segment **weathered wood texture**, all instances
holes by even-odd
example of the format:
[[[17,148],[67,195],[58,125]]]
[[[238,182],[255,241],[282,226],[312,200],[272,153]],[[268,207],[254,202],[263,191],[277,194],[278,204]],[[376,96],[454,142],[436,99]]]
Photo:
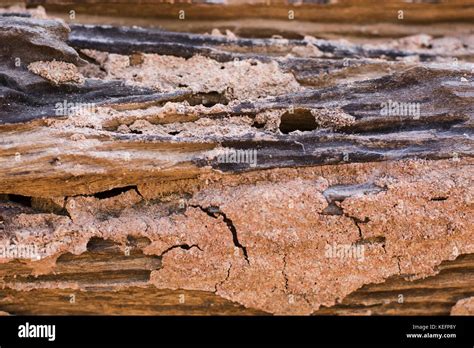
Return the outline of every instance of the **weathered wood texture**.
[[[453,306],[461,299],[472,297],[474,293],[474,255],[460,255],[455,261],[443,262],[439,267],[439,274],[428,278],[410,281],[401,276],[397,276],[387,279],[384,283],[375,285],[367,285],[356,291],[345,298],[338,304],[332,307],[322,308],[313,314],[318,315],[395,315],[399,314],[408,315],[449,315]]]
[[[33,289],[28,291],[15,290],[4,288],[0,291],[0,310],[12,314],[36,314],[63,315],[67,314],[126,315],[224,315],[265,314],[265,313],[249,309],[206,292],[182,290],[178,291],[158,289],[148,284],[151,271],[160,268],[160,257],[146,257],[130,240],[130,251],[125,255],[118,244],[99,239],[89,241],[88,251],[80,255],[63,254],[58,260],[51,275],[33,276],[31,267],[18,261],[0,265],[0,272],[3,284],[13,282]],[[82,290],[77,290],[78,285]]]
[[[399,9],[407,12],[404,20],[408,23],[427,23],[451,21],[471,21],[474,16],[474,3],[470,0],[421,1],[410,3],[400,0],[377,1],[373,0],[315,1],[264,1],[243,1],[239,0],[216,3],[206,3],[206,1],[143,1],[135,0],[106,2],[94,0],[77,1],[39,0],[29,0],[25,3],[30,6],[42,5],[49,11],[64,11],[68,12],[73,9],[80,13],[103,15],[114,15],[163,18],[178,18],[180,10],[184,10],[186,18],[191,19],[265,18],[274,18],[287,19],[289,10],[295,11],[295,18],[302,20],[309,20],[329,22],[353,22],[362,23],[386,21],[391,22],[399,22],[398,13]]]
[[[0,238],[2,245],[33,245],[40,250],[39,260],[8,256],[0,263],[0,310],[12,314],[377,314],[446,315],[459,300],[474,296],[473,270],[474,236],[472,189],[474,147],[472,133],[474,110],[473,35],[437,37],[420,36],[372,45],[298,36],[289,39],[182,33],[146,28],[72,24],[70,30],[63,22],[23,15],[0,15]],[[224,5],[193,4],[117,3],[106,10],[103,2],[74,3],[74,10],[123,15],[141,13],[169,17],[181,5],[191,17],[206,7],[205,18],[229,18],[244,10],[241,3]],[[389,20],[401,2],[389,1],[375,9],[373,1],[291,5],[307,20],[367,21],[368,16],[375,21]],[[408,22],[466,21],[472,18],[472,4],[449,1],[432,4],[404,4]],[[332,255],[327,248],[344,246],[363,255]],[[288,7],[287,3],[273,4],[268,16],[280,18]],[[259,16],[266,6],[258,4],[240,15]],[[64,12],[63,1],[34,1]],[[224,156],[236,152],[256,154],[241,161]]]

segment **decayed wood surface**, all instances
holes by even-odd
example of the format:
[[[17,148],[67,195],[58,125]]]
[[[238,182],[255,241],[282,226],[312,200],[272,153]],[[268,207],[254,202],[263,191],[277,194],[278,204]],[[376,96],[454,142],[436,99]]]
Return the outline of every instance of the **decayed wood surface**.
[[[432,159],[472,154],[472,141],[464,134],[471,129],[471,119],[474,108],[472,101],[472,82],[462,80],[471,74],[468,66],[452,69],[449,65],[439,64],[420,66],[390,60],[410,54],[399,50],[365,50],[359,46],[347,47],[321,40],[314,44],[323,52],[327,51],[334,58],[275,58],[283,71],[294,74],[297,82],[307,88],[299,92],[253,101],[237,101],[215,112],[210,109],[204,116],[215,120],[244,115],[253,119],[263,112],[274,112],[284,114],[280,128],[285,133],[296,130],[317,130],[323,126],[312,120],[311,110],[320,110],[323,115],[326,109],[336,105],[343,113],[352,115],[355,121],[335,126],[339,129],[305,134],[269,134],[263,129],[250,126],[247,134],[232,137],[212,133],[206,137],[126,134],[111,133],[105,137],[99,136],[100,146],[94,143],[90,151],[83,150],[87,144],[81,143],[80,157],[84,160],[88,157],[105,171],[116,172],[117,166],[122,170],[121,160],[98,162],[94,152],[100,149],[114,151],[113,141],[119,141],[123,147],[118,149],[133,151],[148,143],[150,147],[165,148],[178,152],[176,158],[182,157],[183,165],[191,161],[196,167],[210,166],[227,171],[246,169],[247,165],[219,163],[198,153],[183,156],[181,148],[213,149],[219,144],[224,147],[260,149],[257,169],[346,162],[360,162],[418,157]],[[158,93],[149,88],[125,86],[119,82],[90,80],[82,86],[71,86],[66,89],[59,86],[51,86],[49,82],[28,72],[10,69],[4,73],[14,85],[3,87],[4,104],[2,122],[12,131],[5,134],[4,140],[18,137],[18,133],[9,124],[56,116],[55,104],[64,100],[138,110],[148,105],[162,106],[167,102],[187,102],[193,105],[205,99],[212,103],[228,103],[224,92],[201,93],[183,89],[174,92]],[[133,29],[122,29],[73,26],[69,41],[74,47],[101,50],[124,54],[143,51],[188,58],[196,53],[227,61],[233,58],[232,48],[239,47],[238,59],[248,58],[246,51],[263,51],[258,56],[251,52],[250,57],[269,62],[268,53],[272,51],[272,40],[234,40]],[[5,155],[13,155],[18,152],[28,161],[28,166],[36,166],[36,160],[44,164],[45,156],[52,162],[57,156],[48,153],[54,143],[63,138],[63,152],[73,152],[77,142],[68,140],[72,132],[59,130],[53,136],[43,133],[44,127],[39,127],[30,134],[32,140],[36,135],[42,139],[41,143],[33,146],[9,147]],[[6,161],[2,169],[6,175],[4,185],[15,191],[10,185],[18,185],[23,194],[32,178],[30,171],[13,161]],[[389,100],[402,100],[406,103],[420,103],[420,117],[406,116],[393,117],[380,115],[380,105]],[[343,83],[348,75],[356,79],[368,71],[381,71],[375,79],[353,83]],[[135,175],[148,175],[140,172],[140,166],[147,166],[147,160],[138,157],[129,159]],[[129,121],[116,117],[102,126],[111,132]],[[160,125],[183,120],[192,120],[187,116],[178,113],[159,120]],[[290,52],[293,46],[305,46],[306,42],[295,40],[280,50],[280,56]],[[68,191],[63,193],[59,181],[53,190],[57,194],[74,195],[74,190],[68,182]],[[369,60],[360,55],[388,56],[389,60]],[[62,155],[62,167],[74,165],[74,156],[71,163]],[[115,175],[116,186],[125,186],[129,184]],[[93,190],[104,191],[110,184],[106,182]],[[144,46],[140,41],[161,43]],[[45,174],[34,180],[49,180]],[[84,186],[89,179],[87,171],[84,175]],[[149,164],[156,165],[159,154]],[[394,74],[383,75],[387,69]],[[81,189],[76,193],[91,193]],[[13,46],[16,51],[22,46]]]
[[[357,22],[362,23],[388,21],[397,23],[399,10],[407,11],[406,22],[411,23],[428,23],[448,21],[471,21],[474,15],[474,5],[472,1],[466,0],[419,1],[411,3],[399,0],[378,1],[374,0],[304,1],[267,0],[252,1],[238,0],[217,2],[197,1],[146,1],[132,0],[116,2],[112,5],[103,1],[92,0],[80,1],[36,0],[29,0],[25,3],[31,6],[42,5],[49,11],[70,11],[71,6],[79,13],[106,15],[120,15],[142,17],[169,18],[177,18],[179,10],[185,10],[186,18],[193,19],[222,19],[247,17],[248,18],[288,18],[288,11],[292,10],[296,12],[294,17],[300,20],[310,20],[330,22]]]
[[[73,288],[66,289],[42,288],[25,291],[6,289],[0,289],[2,311],[13,314],[39,314],[62,315],[70,314],[177,315],[268,315],[268,313],[252,310],[223,299],[211,293],[185,290],[161,290],[146,284],[151,270],[159,266],[159,258],[147,258],[138,250],[132,247],[129,256],[125,256],[117,245],[98,239],[90,241],[88,251],[78,256],[64,255],[57,262],[55,269],[56,275],[30,276],[31,268],[20,263],[0,265],[0,270],[3,280],[28,285],[33,288],[42,282],[63,282],[67,280],[80,283],[86,289],[78,291]],[[400,277],[393,277],[380,284],[364,286],[344,299],[341,304],[332,307],[319,309],[314,315],[392,315],[396,314],[413,315],[449,315],[452,307],[460,300],[473,295],[474,279],[474,259],[472,255],[463,255],[453,261],[443,262],[439,267],[439,274],[420,280],[410,281]],[[12,279],[13,272],[17,278]]]
[[[35,243],[44,250],[39,261],[14,260],[0,264],[0,310],[13,314],[316,314],[448,314],[457,301],[473,296],[472,127],[474,103],[472,38],[417,38],[377,45],[319,39],[243,38],[230,35],[180,33],[154,29],[73,24],[69,28],[57,20],[0,15],[0,86],[0,229],[4,243]],[[324,245],[339,243],[366,247],[366,261],[324,258]],[[465,21],[472,7],[453,1],[430,6],[439,21],[451,19],[449,9],[466,8],[454,20]],[[256,150],[256,163],[222,163],[219,156],[228,150]],[[420,113],[415,115],[382,115],[381,106],[389,101],[418,105]],[[71,65],[63,65],[84,82],[61,82],[53,67],[33,64],[54,59]],[[74,114],[57,114],[57,103],[65,102],[94,107]],[[190,70],[173,75],[169,72],[192,63]],[[333,6],[351,6],[349,1],[327,6],[329,13],[335,13]],[[46,8],[63,9],[62,5],[46,2]],[[415,21],[423,22],[425,17],[419,12]],[[367,1],[357,9],[364,12]]]

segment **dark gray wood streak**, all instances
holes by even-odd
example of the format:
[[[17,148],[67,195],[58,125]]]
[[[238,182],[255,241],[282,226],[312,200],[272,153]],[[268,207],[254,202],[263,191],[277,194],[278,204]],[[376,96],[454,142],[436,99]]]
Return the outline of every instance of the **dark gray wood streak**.
[[[77,49],[87,48],[122,54],[130,54],[136,52],[154,53],[189,58],[196,54],[200,54],[223,62],[235,59],[248,58],[267,59],[264,55],[269,53],[286,55],[294,47],[307,45],[307,41],[294,39],[288,40],[287,47],[278,47],[276,39],[257,39],[243,38],[231,39],[224,37],[176,32],[148,28],[132,27],[117,27],[105,25],[87,25],[73,24],[71,28],[71,33],[68,41],[71,46]],[[353,44],[348,45],[321,39],[314,41],[314,45],[323,52],[330,53],[336,58],[358,58],[362,57],[371,58],[384,56],[391,59],[413,55],[413,52],[390,49],[374,48],[372,49]],[[425,60],[435,57],[428,54],[423,54],[419,57]]]

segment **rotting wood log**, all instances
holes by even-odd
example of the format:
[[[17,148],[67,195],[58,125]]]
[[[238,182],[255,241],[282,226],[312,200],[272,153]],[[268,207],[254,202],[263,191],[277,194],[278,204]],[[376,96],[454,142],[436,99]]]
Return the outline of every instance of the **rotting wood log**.
[[[1,39],[7,42],[0,51],[0,225],[2,247],[0,310],[14,314],[407,314],[443,314],[468,312],[474,289],[472,281],[474,227],[472,198],[473,156],[472,123],[474,105],[472,38],[432,37],[420,35],[375,45],[305,37],[300,39],[256,38],[170,32],[156,29],[74,24],[69,28],[60,20],[39,18],[31,10],[23,15],[0,15]]]

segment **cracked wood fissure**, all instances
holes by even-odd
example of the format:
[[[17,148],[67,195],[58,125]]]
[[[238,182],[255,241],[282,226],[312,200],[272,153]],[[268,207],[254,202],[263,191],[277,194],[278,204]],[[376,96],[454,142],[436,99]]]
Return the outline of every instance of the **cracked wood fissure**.
[[[247,263],[249,263],[247,251],[246,247],[242,246],[238,239],[237,232],[237,231],[231,219],[229,219],[225,213],[219,210],[219,209],[220,208],[211,206],[206,208],[199,206],[192,206],[190,207],[198,208],[205,212],[210,216],[214,218],[217,218],[217,216],[222,216],[224,221],[228,227],[232,235],[233,242],[235,246],[236,247],[242,250],[244,256]]]
[[[177,32],[150,28],[71,24],[46,16],[41,9],[19,10],[22,14],[0,11],[0,266],[0,312],[15,314],[378,314],[429,314],[469,313],[474,291],[473,149],[472,132],[474,102],[472,33],[392,38],[345,41],[292,34],[290,38],[213,34]],[[440,21],[453,16],[449,9],[458,9],[458,1],[432,5]],[[302,5],[325,11],[338,4]],[[471,14],[469,5],[456,19],[461,23]],[[63,2],[35,1],[59,10]],[[426,22],[420,11],[411,21]],[[101,2],[89,1],[90,10]],[[409,107],[393,111],[393,105]],[[26,246],[26,254],[14,254]],[[339,6],[354,6],[349,0]],[[406,6],[418,10],[419,3]],[[190,10],[205,5],[191,4]],[[382,6],[395,6],[391,0]]]

